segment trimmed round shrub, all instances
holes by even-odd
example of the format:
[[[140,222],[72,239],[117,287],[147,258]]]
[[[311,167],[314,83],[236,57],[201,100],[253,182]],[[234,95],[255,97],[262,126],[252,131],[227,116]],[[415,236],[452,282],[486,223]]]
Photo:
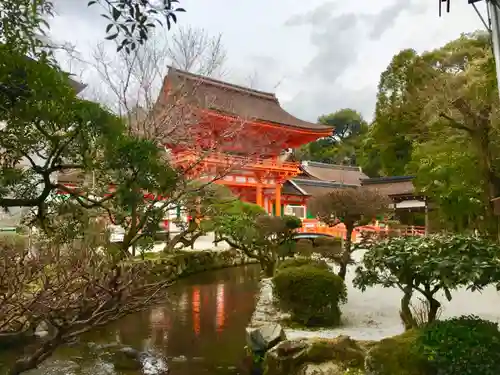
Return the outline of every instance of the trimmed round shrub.
[[[463,316],[460,317],[432,323],[423,329],[422,333],[417,343],[417,349],[423,353],[433,373],[437,375],[500,375],[500,333],[497,323],[483,320],[475,316]]]
[[[341,314],[339,304],[347,302],[347,292],[346,287],[343,281],[338,275],[326,270],[311,266],[303,266],[301,267],[292,267],[283,269],[274,276],[273,281],[273,289],[274,297],[277,298],[282,309],[291,313],[291,319],[306,326],[335,325],[339,325]]]
[[[283,269],[299,267],[308,266],[314,267],[328,271],[330,271],[330,267],[328,266],[327,262],[321,259],[315,259],[298,257],[296,258],[292,258],[284,260],[279,266],[277,270],[283,270]]]

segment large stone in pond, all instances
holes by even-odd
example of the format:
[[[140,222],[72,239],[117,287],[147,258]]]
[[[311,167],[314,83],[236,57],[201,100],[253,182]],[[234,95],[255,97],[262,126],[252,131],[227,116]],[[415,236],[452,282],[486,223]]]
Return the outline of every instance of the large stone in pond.
[[[346,370],[333,361],[328,361],[330,362],[326,362],[318,364],[314,364],[310,363],[303,366],[299,371],[297,375],[344,375],[346,372]]]
[[[287,340],[280,343],[266,353],[263,366],[265,375],[296,375],[301,365],[306,362],[308,345],[307,340]]]
[[[280,324],[269,324],[258,327],[246,327],[246,339],[247,345],[252,352],[264,352],[273,347],[280,342],[286,340],[286,336],[284,331]]]
[[[347,369],[363,369],[366,352],[366,348],[347,336],[340,336],[333,339],[306,339],[290,341],[283,341],[267,352],[264,361],[265,375],[344,375]]]
[[[112,361],[115,369],[125,371],[138,371],[142,369],[142,365],[140,356],[140,352],[139,352],[132,348],[126,347],[120,349],[113,353],[112,357]]]

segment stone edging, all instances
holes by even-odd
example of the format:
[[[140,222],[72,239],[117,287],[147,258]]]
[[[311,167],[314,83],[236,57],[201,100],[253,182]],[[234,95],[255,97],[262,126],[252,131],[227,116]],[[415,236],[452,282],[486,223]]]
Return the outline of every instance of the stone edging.
[[[250,321],[248,327],[253,328],[259,327],[268,324],[279,323],[289,315],[279,311],[273,303],[272,288],[272,278],[265,278],[260,281],[260,286],[255,309]]]

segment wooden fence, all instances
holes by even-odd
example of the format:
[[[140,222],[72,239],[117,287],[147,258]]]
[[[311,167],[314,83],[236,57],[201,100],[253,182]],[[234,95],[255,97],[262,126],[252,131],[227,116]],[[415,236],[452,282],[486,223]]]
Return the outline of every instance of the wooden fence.
[[[338,237],[346,238],[346,227],[341,223],[333,227],[330,227],[314,219],[304,219],[302,228],[299,229],[299,232],[306,233],[322,233]],[[372,225],[367,225],[365,226],[356,227],[352,235],[351,241],[355,242],[358,238],[361,232],[365,232],[367,231],[372,232],[389,231],[389,227],[384,225],[384,227]],[[425,227],[419,226],[400,226],[397,230],[402,236],[421,236],[425,235]]]

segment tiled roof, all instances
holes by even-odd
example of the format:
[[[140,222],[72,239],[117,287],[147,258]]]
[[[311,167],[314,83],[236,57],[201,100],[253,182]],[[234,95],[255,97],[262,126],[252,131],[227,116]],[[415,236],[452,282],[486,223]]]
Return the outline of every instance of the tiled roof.
[[[319,180],[334,182],[342,184],[361,186],[361,179],[365,179],[368,177],[362,171],[360,167],[352,166],[338,165],[309,161],[303,161],[301,167],[301,168],[306,174]]]
[[[356,187],[356,185],[350,185],[333,182],[325,181],[318,180],[309,178],[295,178],[284,184],[282,192],[284,194],[291,195],[314,196],[318,196],[323,195],[335,190],[342,188],[352,187]]]
[[[381,193],[389,196],[404,195],[409,195],[415,193],[415,189],[413,183],[414,176],[395,176],[391,177],[370,178],[361,180],[362,186],[369,186],[377,189]]]

